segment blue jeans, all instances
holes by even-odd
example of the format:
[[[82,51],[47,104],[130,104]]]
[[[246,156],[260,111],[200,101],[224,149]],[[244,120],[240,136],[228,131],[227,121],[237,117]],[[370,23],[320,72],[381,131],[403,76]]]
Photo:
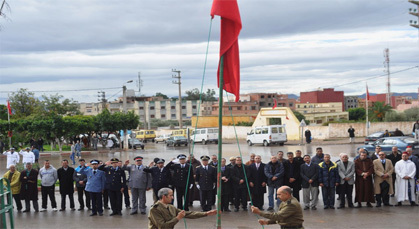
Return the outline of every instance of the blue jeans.
[[[327,187],[323,186],[322,189],[322,195],[325,208],[326,206],[331,207],[333,206],[334,208],[335,200],[335,186],[331,187]]]
[[[274,196],[275,194],[275,198],[277,203],[276,202],[277,208],[281,202],[281,200],[277,198],[277,197],[276,193],[278,188],[274,187],[268,186],[268,194],[269,208],[274,208]]]
[[[72,159],[72,164],[75,165],[75,152],[72,152],[70,156],[71,161]]]

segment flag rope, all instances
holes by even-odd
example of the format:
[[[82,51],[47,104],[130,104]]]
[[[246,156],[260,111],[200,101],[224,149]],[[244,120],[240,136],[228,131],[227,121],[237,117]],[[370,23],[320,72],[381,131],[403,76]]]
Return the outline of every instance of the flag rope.
[[[203,70],[202,81],[201,85],[199,102],[198,107],[198,111],[201,111],[200,107],[202,102],[202,98],[204,82],[205,78],[207,62],[209,46],[211,34],[212,26],[213,19],[211,17],[210,22],[209,31],[208,35],[206,51],[204,65]],[[194,153],[195,139],[196,135],[195,134],[192,143],[191,153],[190,155],[188,172],[187,181],[185,189],[185,196],[183,206],[183,211],[185,208],[186,204],[189,204],[189,200],[187,200],[188,195],[189,179],[191,173],[192,165],[192,160]],[[195,129],[196,131],[197,127],[199,116],[199,112],[198,112],[195,125]],[[187,229],[187,225],[186,220],[187,219],[183,218],[185,229]]]
[[[253,205],[254,207],[249,185],[249,184],[246,173],[245,166],[243,162],[243,158],[240,145],[239,142],[238,137],[234,120],[234,117],[232,113],[232,109],[228,109],[230,110],[230,115],[232,120],[234,132],[235,134],[235,138],[241,158],[242,158],[242,167],[244,174],[246,184],[249,197],[251,204],[252,207]],[[231,108],[230,100],[228,98],[228,92],[226,92],[228,106]],[[261,218],[256,214],[255,215],[257,219],[259,219]],[[262,228],[264,228],[264,225],[261,225]]]

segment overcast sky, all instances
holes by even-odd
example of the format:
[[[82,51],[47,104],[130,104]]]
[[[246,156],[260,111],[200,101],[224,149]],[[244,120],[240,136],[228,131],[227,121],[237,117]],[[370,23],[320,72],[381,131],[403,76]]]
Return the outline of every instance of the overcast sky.
[[[97,91],[103,89],[111,100],[119,96],[124,81],[135,80],[127,85],[128,89],[138,90],[136,83],[140,71],[143,82],[142,94],[153,95],[158,91],[173,97],[178,94],[178,87],[172,83],[172,67],[182,71],[182,91],[200,88],[204,69],[205,57],[210,21],[211,0],[71,0],[7,0],[11,10],[5,10],[7,18],[0,18],[0,102],[4,103],[8,92],[24,88],[34,91],[57,91],[64,96],[82,102],[97,102]],[[384,74],[383,49],[390,48],[390,71],[394,73],[391,78],[392,92],[417,92],[419,85],[419,68],[406,69],[419,65],[419,49],[418,30],[408,25],[410,20],[418,20],[407,13],[414,5],[404,0],[240,0],[239,5],[243,27],[239,39],[241,66],[241,93],[257,92],[298,93],[319,88],[334,87],[338,90],[344,90],[346,95],[364,94],[366,78],[371,92],[383,94],[386,90],[386,77],[378,77]],[[220,19],[213,19],[204,88],[216,88],[216,74],[218,59]],[[36,92],[37,96],[57,92]],[[88,91],[81,89],[96,89]]]

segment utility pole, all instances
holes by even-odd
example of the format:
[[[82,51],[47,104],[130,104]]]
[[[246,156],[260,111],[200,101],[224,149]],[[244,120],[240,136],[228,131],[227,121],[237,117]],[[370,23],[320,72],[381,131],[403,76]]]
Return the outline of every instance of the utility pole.
[[[105,92],[103,91],[99,91],[98,94],[98,101],[101,103],[102,107],[102,111],[106,108],[106,104],[107,100],[106,99]],[[99,111],[98,112],[99,114]]]
[[[141,97],[141,89],[143,85],[143,80],[141,78],[141,72],[138,72],[138,79],[137,83],[138,91],[138,97]],[[146,102],[144,99],[144,129],[146,129],[146,112],[147,108],[146,106]],[[139,118],[140,124],[141,127],[141,114]]]
[[[126,92],[127,88],[126,88],[125,84],[124,84],[122,88],[123,90],[123,113],[126,114],[127,112],[127,99]],[[123,130],[124,138],[124,142],[123,147],[124,149],[128,149],[128,136],[127,129],[125,129]],[[132,81],[134,80],[130,80],[125,83],[131,83],[134,82]]]
[[[390,69],[389,62],[390,64],[389,54],[389,50],[387,47],[384,51],[384,55],[385,59],[384,64],[385,68],[385,72],[387,72],[387,88],[386,99],[386,103],[390,106],[392,106],[391,101],[390,81]]]
[[[417,0],[409,0],[410,3],[417,5],[417,9],[414,8],[410,8],[409,10],[409,14],[410,14],[417,17],[417,20],[410,20],[410,26],[414,27],[418,29],[419,29],[419,24],[418,25],[419,17],[419,1]],[[418,44],[419,42],[419,30],[418,31]]]
[[[173,72],[177,73],[177,75],[172,75],[172,78],[177,79],[172,81],[173,84],[178,84],[179,88],[179,129],[182,129],[182,105],[181,88],[181,74],[180,76],[181,71],[180,70],[172,69],[172,73]]]

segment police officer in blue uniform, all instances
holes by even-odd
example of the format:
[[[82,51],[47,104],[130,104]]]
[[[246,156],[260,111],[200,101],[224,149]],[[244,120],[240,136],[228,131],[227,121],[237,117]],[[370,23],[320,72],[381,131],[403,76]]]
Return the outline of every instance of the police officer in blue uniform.
[[[103,192],[105,188],[105,184],[106,180],[104,171],[98,170],[99,165],[99,161],[97,160],[91,160],[90,162],[92,169],[90,169],[86,171],[87,181],[85,189],[90,195],[90,198],[92,202],[92,212],[90,216],[95,216],[98,212],[101,217],[103,215],[102,200],[102,192]]]
[[[112,212],[109,216],[118,215],[122,215],[122,195],[124,191],[124,188],[126,181],[125,171],[117,166],[119,161],[117,158],[112,158],[110,161],[111,166],[107,166],[103,165],[98,168],[104,171],[106,178],[106,182],[105,186],[108,190],[109,200],[110,198]]]
[[[165,160],[161,158],[156,158],[154,161],[156,165],[152,166],[153,162],[151,163],[149,168],[144,168],[143,171],[149,173],[151,173],[152,179],[152,186],[155,197],[158,201],[158,191],[162,188],[167,187],[171,188],[171,176],[170,169],[167,167],[171,165],[169,163],[166,167],[164,166]]]
[[[173,180],[172,178],[173,185],[176,191],[177,204],[178,208],[186,211],[190,211],[188,206],[190,189],[193,187],[194,182],[193,173],[193,169],[190,165],[186,163],[186,155],[181,154],[176,157],[179,161],[179,164],[175,164],[172,160],[169,164],[170,168],[173,172]],[[186,200],[187,200],[184,209],[183,206]],[[187,191],[186,193],[186,189],[188,189]]]
[[[197,187],[200,191],[201,207],[203,211],[207,211],[211,210],[211,205],[214,201],[213,200],[213,191],[215,187],[216,183],[216,179],[217,173],[216,169],[214,167],[210,166],[208,162],[210,158],[207,156],[201,156],[202,164],[201,166],[197,167],[196,174],[196,178],[195,182]]]

